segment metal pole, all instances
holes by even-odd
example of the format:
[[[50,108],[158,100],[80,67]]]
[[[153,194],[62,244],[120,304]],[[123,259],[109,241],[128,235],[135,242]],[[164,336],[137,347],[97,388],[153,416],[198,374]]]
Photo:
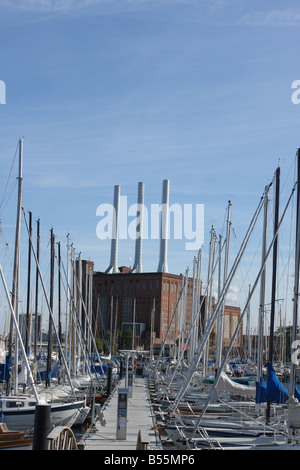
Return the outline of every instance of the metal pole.
[[[51,382],[52,357],[53,341],[52,335],[53,331],[53,321],[51,313],[49,311],[49,317],[48,340],[47,364],[46,387],[49,387]],[[50,264],[50,307],[52,313],[53,311],[54,287],[54,238],[53,229],[51,229],[51,241]]]
[[[223,335],[223,329],[225,310],[225,296],[223,299],[221,310],[219,314],[219,334],[218,355],[216,359],[216,368],[218,369],[220,366],[222,358]],[[225,244],[226,242],[225,255],[224,265],[223,286],[224,286],[227,278],[228,262],[229,247],[230,233],[231,219],[230,221],[231,215],[231,201],[228,201],[228,205],[227,226],[227,230]]]
[[[300,258],[300,149],[298,149],[297,156],[297,203],[296,226],[296,233],[295,256],[295,282],[294,287],[293,318],[292,343],[297,340],[298,311],[299,291],[299,280]],[[297,364],[291,361],[290,388],[290,394],[293,398],[295,392],[296,376],[296,372]]]
[[[36,282],[35,303],[35,329],[34,350],[34,361],[36,364],[37,356],[38,333],[39,328],[38,307],[38,300],[39,280],[39,276],[38,269],[36,266]],[[40,219],[38,219],[37,222],[37,255],[37,260],[39,263],[39,258],[40,238]],[[30,242],[30,237],[29,240]]]
[[[12,307],[16,314],[18,321],[18,306],[19,276],[20,254],[21,225],[21,218],[22,196],[23,180],[22,176],[23,154],[23,141],[21,138],[19,141],[19,165],[18,188],[18,194],[17,217],[16,221],[15,242],[14,261],[13,274],[12,297]],[[13,334],[14,324],[12,320],[10,325],[9,344],[8,355],[9,361],[12,354]],[[11,378],[9,376],[7,379],[7,384],[6,393],[9,394],[10,382]],[[15,383],[14,385],[16,390],[17,371],[16,373],[17,366],[17,362],[15,365]],[[17,361],[17,351],[18,347],[17,346],[18,341],[16,337],[15,351],[16,350],[16,362]]]
[[[268,360],[271,364],[273,360],[274,340],[274,334],[275,312],[276,290],[277,259],[278,235],[274,241],[273,252],[272,277],[271,305],[270,324],[270,336],[269,355]],[[275,192],[275,202],[274,225],[274,232],[275,234],[278,228],[279,208],[279,200],[280,178],[280,168],[278,167],[275,174],[276,179]],[[270,418],[270,407],[271,403],[270,400],[267,400],[266,419],[268,425]]]
[[[29,357],[30,352],[29,348],[30,340],[29,335],[30,327],[29,329],[30,317],[30,292],[31,270],[31,250],[30,239],[29,237],[28,250],[28,266],[27,287],[27,299],[26,320],[26,326],[25,347],[26,353]],[[32,214],[33,213],[29,212],[29,230],[31,236],[32,234]]]
[[[260,298],[259,309],[258,332],[258,348],[257,371],[257,382],[259,383],[262,376],[263,351],[264,347],[264,315],[265,293],[265,285],[266,269],[267,268],[263,267],[260,284]],[[267,228],[268,208],[268,204],[269,200],[268,196],[269,188],[267,185],[265,189],[264,210],[263,230],[262,249],[262,265],[264,265],[265,258],[266,254],[267,238]]]

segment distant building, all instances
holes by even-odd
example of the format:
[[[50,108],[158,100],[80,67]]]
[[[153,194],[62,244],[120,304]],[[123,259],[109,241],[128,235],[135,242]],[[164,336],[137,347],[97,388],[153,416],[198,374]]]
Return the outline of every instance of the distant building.
[[[117,274],[108,274],[101,272],[94,272],[93,309],[93,314],[96,330],[100,334],[106,331],[110,331],[111,325],[113,330],[123,331],[128,328],[133,329],[133,324],[138,347],[139,346],[149,351],[152,331],[153,351],[157,355],[169,328],[165,351],[166,355],[178,340],[179,330],[180,295],[184,276],[160,272],[144,273],[132,273],[128,267],[121,267]],[[224,322],[223,347],[227,348],[240,316],[240,309],[236,307],[226,306]],[[191,324],[193,279],[189,277],[187,289],[185,332],[185,337],[187,337]],[[210,345],[212,356],[215,346],[213,339],[215,333],[212,333],[212,340]],[[202,306],[201,317],[203,326],[205,307],[205,300]],[[241,336],[237,337],[236,347],[241,350]],[[214,306],[214,299],[212,299],[212,310]]]
[[[138,346],[149,350],[152,341],[154,355],[158,353],[167,334],[165,349],[166,354],[179,339],[179,322],[180,306],[176,309],[179,300],[183,282],[183,275],[168,274],[168,230],[170,225],[169,194],[170,180],[163,180],[162,187],[160,225],[160,237],[157,272],[143,272],[142,253],[143,236],[144,198],[145,185],[142,181],[138,183],[135,255],[133,268],[119,267],[118,262],[119,224],[121,206],[120,201],[120,186],[114,186],[111,247],[109,267],[104,272],[93,272],[93,327],[97,337],[108,331],[123,331],[129,328],[133,329],[136,337]],[[227,348],[240,316],[240,308],[225,306],[223,347]],[[187,337],[191,324],[192,303],[193,295],[193,279],[189,277],[188,281],[185,311],[185,337]],[[214,354],[214,331],[212,331],[210,344],[212,356]],[[201,313],[201,323],[203,327],[205,307],[204,300]],[[241,334],[237,339],[235,347],[241,349]],[[212,310],[214,306],[214,299],[212,299]]]

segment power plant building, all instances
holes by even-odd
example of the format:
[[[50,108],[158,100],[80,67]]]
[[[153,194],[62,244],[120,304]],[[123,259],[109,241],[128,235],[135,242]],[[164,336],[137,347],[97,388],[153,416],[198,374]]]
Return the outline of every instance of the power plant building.
[[[118,266],[118,232],[120,205],[120,186],[114,186],[114,210],[112,228],[110,263],[105,272],[93,272],[93,321],[96,332],[100,335],[108,331],[123,331],[127,329],[133,330],[137,346],[148,351],[152,346],[154,354],[158,353],[165,338],[165,351],[166,355],[178,342],[179,336],[187,338],[191,324],[193,297],[193,279],[188,277],[183,306],[181,294],[184,276],[168,273],[167,248],[169,225],[169,180],[164,180],[162,186],[160,233],[160,242],[157,272],[143,272],[142,261],[144,190],[144,183],[138,183],[137,212],[137,218],[135,256],[133,267]],[[240,317],[240,308],[225,306],[223,336],[223,348],[228,345]],[[206,299],[203,300],[200,318],[199,332],[205,320]],[[241,335],[237,339],[236,348],[241,351]],[[215,305],[212,297],[211,311]],[[215,348],[212,340],[211,347]]]
[[[99,272],[94,272],[94,306],[97,305],[94,315],[97,325],[97,332],[109,331],[111,326],[120,331],[130,328],[135,332],[136,345],[142,349],[149,350],[151,346],[151,337],[154,355],[158,353],[167,333],[165,355],[178,343],[180,332],[180,322],[181,302],[180,297],[183,281],[183,275],[178,275],[158,272],[146,273],[132,273],[129,267],[119,267],[120,272],[116,274],[107,274]],[[229,343],[240,316],[240,311],[238,307],[225,306],[225,312],[223,341],[224,349]],[[187,337],[191,324],[193,279],[189,277],[187,286],[184,337]],[[206,304],[206,299],[203,300],[201,311],[201,321],[203,326]],[[238,337],[236,346],[239,351],[241,350],[241,338]],[[211,348],[214,348],[214,335],[212,335]],[[212,310],[214,306],[214,299],[212,299]]]

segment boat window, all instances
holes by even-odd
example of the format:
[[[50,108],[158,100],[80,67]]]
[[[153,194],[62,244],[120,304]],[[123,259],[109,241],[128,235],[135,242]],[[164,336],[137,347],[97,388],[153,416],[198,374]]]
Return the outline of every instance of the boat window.
[[[28,406],[35,406],[36,404],[36,402],[30,402],[29,401]]]
[[[6,402],[6,408],[11,408],[24,407],[24,402],[18,401],[20,402],[14,402],[16,401],[10,402],[11,401]]]

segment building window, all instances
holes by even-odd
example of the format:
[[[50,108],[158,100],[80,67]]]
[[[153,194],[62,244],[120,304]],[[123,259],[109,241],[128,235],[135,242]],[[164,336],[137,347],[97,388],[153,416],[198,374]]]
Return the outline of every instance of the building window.
[[[238,321],[238,317],[234,315],[233,317],[232,315],[232,333],[231,333],[232,335],[235,331],[237,327]]]
[[[131,322],[132,320],[132,297],[123,297],[122,312],[122,322]]]
[[[229,315],[225,315],[224,320],[224,331],[223,336],[224,334],[224,339],[229,339],[230,337],[230,317]]]
[[[153,287],[153,282],[151,279],[149,282],[149,290],[152,291]]]
[[[105,329],[106,327],[106,316],[107,302],[107,298],[105,297],[99,297],[99,309],[98,322],[98,326],[99,330]]]

